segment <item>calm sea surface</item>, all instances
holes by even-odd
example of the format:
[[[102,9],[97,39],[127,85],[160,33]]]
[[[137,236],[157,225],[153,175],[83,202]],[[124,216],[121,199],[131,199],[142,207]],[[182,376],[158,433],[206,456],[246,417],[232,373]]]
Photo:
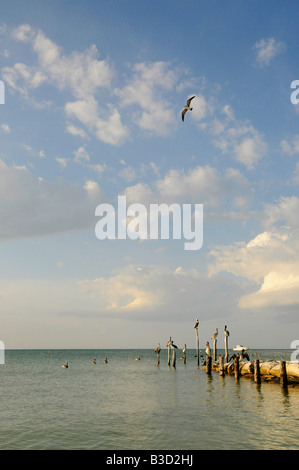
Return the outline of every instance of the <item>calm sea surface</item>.
[[[233,376],[220,377],[216,371],[209,377],[196,363],[193,350],[187,350],[187,362],[185,366],[178,353],[176,368],[167,366],[167,349],[162,349],[160,356],[160,366],[156,362],[156,356],[152,350],[11,350],[5,351],[5,364],[0,366],[0,423],[0,450],[51,449],[158,450],[268,449],[299,449],[298,431],[299,425],[299,387],[289,387],[286,392],[277,384],[262,383],[259,387],[251,380],[242,378],[237,382]],[[260,353],[260,360],[268,359],[289,360],[292,350],[251,350],[250,353]],[[69,364],[68,370],[61,367],[67,360]],[[140,355],[140,362],[134,359]],[[91,364],[96,357],[96,365]],[[103,363],[107,356],[108,364]]]

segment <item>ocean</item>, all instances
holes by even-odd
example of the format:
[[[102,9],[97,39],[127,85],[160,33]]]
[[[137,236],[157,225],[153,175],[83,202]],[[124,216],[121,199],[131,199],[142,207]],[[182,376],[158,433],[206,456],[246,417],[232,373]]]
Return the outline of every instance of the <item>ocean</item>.
[[[250,379],[241,378],[237,382],[233,376],[220,377],[217,371],[208,376],[197,364],[194,350],[187,350],[187,364],[180,359],[181,353],[177,353],[176,368],[167,365],[167,349],[162,349],[158,366],[154,350],[52,350],[5,350],[5,364],[0,365],[0,387],[1,391],[0,420],[0,450],[174,450],[299,450],[298,434],[299,416],[299,386],[289,386],[285,391],[279,384],[263,383],[259,386]],[[251,354],[259,353],[259,360],[289,360],[293,350],[249,350]],[[61,367],[66,361],[70,365],[66,370]],[[109,363],[104,363],[106,357]]]

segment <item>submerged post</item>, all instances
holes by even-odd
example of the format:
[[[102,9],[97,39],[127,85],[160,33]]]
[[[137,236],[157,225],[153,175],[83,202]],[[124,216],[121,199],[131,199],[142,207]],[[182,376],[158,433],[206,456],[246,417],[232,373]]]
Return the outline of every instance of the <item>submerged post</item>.
[[[224,362],[224,355],[220,355],[219,358],[219,372],[220,376],[224,376],[225,375]]]
[[[208,355],[206,357],[206,374],[211,375],[211,369],[212,361],[212,357]]]
[[[287,388],[288,384],[286,368],[286,363],[285,361],[281,361],[280,364],[281,364],[280,379],[280,384],[282,388]]]
[[[254,361],[254,379],[255,383],[259,384],[261,383],[261,379],[260,368],[259,361],[258,359]]]

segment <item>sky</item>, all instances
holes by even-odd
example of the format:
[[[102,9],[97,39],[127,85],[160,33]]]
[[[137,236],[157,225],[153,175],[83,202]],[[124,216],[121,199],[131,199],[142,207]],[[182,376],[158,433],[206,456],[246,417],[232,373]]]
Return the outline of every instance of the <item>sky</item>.
[[[204,346],[218,327],[218,348],[224,348],[224,325],[230,331],[229,348],[239,343],[254,348],[288,348],[299,336],[299,193],[299,107],[291,83],[299,78],[298,2],[294,1],[150,0],[71,1],[3,0],[1,4],[0,37],[0,76],[5,88],[5,103],[0,105],[0,336],[7,349],[38,348],[155,348],[159,341],[164,348],[170,336],[179,347],[196,348],[193,324],[198,317],[200,348]],[[169,239],[130,236],[99,239],[96,234],[97,222],[107,220],[96,215],[96,208],[107,204],[118,214],[119,196],[126,196],[127,207],[137,203],[148,212],[152,204],[188,206],[193,216],[196,205],[203,206],[203,243],[198,250],[186,250],[184,237],[175,240],[170,229]],[[187,99],[195,96],[183,123],[181,113]],[[128,212],[126,223],[142,220]]]

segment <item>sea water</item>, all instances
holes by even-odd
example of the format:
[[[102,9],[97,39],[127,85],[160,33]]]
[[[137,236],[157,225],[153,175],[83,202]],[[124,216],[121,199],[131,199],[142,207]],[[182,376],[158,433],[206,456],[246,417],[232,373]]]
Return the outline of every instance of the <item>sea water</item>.
[[[194,350],[187,350],[187,360],[185,365],[177,352],[176,368],[167,365],[167,349],[162,349],[158,366],[154,350],[6,350],[5,355],[5,364],[0,365],[0,388],[1,392],[0,411],[0,450],[88,449],[109,450],[212,450],[299,449],[298,433],[299,417],[299,387],[289,386],[287,390],[282,389],[279,384],[269,383],[255,384],[253,380],[242,377],[237,382],[233,376],[220,377],[214,370],[210,376],[197,363]],[[291,350],[254,350],[250,352],[261,360],[290,360]],[[68,370],[61,367],[66,361],[69,365]],[[103,362],[107,356],[108,364]]]

